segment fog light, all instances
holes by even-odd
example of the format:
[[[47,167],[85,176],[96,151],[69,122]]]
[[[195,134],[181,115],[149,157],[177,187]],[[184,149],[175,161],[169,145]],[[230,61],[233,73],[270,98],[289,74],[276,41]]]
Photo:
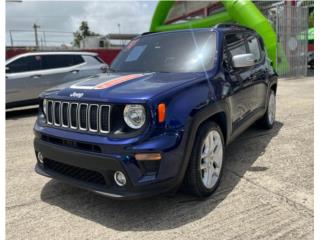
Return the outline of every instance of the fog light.
[[[41,152],[38,152],[37,155],[37,157],[40,163],[43,164],[43,156]]]
[[[122,187],[123,186],[126,184],[126,178],[124,174],[120,171],[116,171],[114,174],[114,179],[117,185]]]

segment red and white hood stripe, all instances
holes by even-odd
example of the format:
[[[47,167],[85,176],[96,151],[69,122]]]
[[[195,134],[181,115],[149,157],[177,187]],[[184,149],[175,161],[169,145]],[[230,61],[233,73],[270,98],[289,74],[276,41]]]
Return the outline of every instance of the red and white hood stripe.
[[[130,75],[126,75],[110,79],[107,80],[102,82],[100,81],[95,81],[95,79],[87,79],[84,81],[79,82],[71,86],[70,87],[70,88],[75,89],[94,89],[98,90],[105,89],[112,87],[125,82],[136,79],[147,75],[145,74],[128,74]]]

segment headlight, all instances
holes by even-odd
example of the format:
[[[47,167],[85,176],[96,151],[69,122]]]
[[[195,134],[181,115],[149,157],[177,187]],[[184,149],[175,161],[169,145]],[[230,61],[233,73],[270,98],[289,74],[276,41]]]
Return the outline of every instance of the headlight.
[[[48,100],[46,99],[43,100],[42,108],[43,112],[45,115],[46,117],[47,115],[47,108]]]
[[[130,128],[137,129],[141,128],[144,125],[146,118],[145,108],[141,105],[126,105],[124,109],[124,114],[123,112],[125,122]]]

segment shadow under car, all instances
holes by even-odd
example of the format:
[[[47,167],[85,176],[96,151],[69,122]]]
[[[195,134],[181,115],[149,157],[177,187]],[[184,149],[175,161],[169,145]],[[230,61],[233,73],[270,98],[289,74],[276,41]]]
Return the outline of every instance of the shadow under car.
[[[225,166],[220,185],[215,193],[207,199],[203,200],[185,194],[180,191],[174,196],[160,196],[152,198],[139,200],[122,201],[110,199],[104,197],[81,189],[75,188],[63,183],[53,180],[48,181],[43,188],[41,194],[41,200],[53,206],[57,206],[71,213],[100,224],[106,227],[120,231],[148,231],[172,229],[189,223],[202,218],[214,210],[228,195],[233,190],[240,180],[243,175],[248,171],[267,171],[268,168],[261,166],[252,166],[260,156],[264,154],[265,150],[272,138],[278,134],[283,125],[281,122],[275,122],[274,128],[267,131],[263,131],[254,125],[246,131],[231,144],[227,147],[225,159]]]

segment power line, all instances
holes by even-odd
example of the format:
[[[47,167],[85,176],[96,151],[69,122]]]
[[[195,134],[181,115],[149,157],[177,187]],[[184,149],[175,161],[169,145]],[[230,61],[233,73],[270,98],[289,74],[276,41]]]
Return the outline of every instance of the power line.
[[[70,17],[70,15],[51,15],[53,16],[47,15],[41,15],[35,16],[37,15],[31,16],[32,15],[28,16],[28,15],[23,16],[19,15],[21,16],[11,16],[9,17],[20,18],[55,18],[66,17]],[[90,17],[96,17],[107,18],[106,15],[94,15],[90,14]],[[9,16],[10,15],[7,15],[7,19]]]
[[[73,32],[63,31],[59,31],[54,29],[44,30],[39,30],[39,26],[35,23],[33,26],[33,31],[30,29],[9,29],[6,31],[9,38],[10,44],[12,46],[14,46],[14,43],[23,43],[23,42],[27,43],[34,42],[36,47],[41,47],[48,44],[58,43],[63,44],[66,42],[72,42],[73,40]],[[34,34],[33,40],[31,40],[32,38],[31,34]]]
[[[25,41],[30,42],[34,42],[36,41],[32,40],[30,38],[28,39],[23,40],[25,39],[13,39],[13,42],[23,42]],[[59,40],[59,39],[52,40],[48,40],[46,35],[46,41],[48,42],[52,41],[53,42],[63,42],[64,40],[67,41],[72,40],[71,38],[69,39],[63,39]]]
[[[37,32],[46,32],[59,33],[63,33],[67,34],[74,33],[72,32],[65,31],[53,30],[41,30]],[[18,32],[33,32],[32,30],[26,29],[11,29],[7,31]]]

